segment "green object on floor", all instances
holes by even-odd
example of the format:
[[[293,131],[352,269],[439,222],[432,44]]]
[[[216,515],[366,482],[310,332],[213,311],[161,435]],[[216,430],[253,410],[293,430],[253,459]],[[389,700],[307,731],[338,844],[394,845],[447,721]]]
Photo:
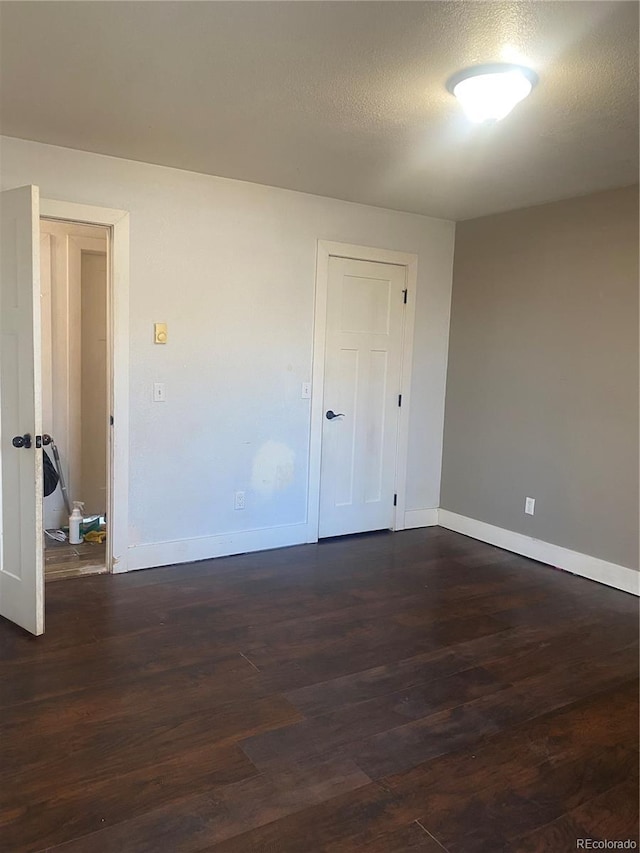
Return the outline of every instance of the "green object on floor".
[[[83,519],[81,526],[81,534],[86,538],[87,534],[93,531],[98,531],[100,528],[100,516],[98,515],[94,517],[90,517]]]

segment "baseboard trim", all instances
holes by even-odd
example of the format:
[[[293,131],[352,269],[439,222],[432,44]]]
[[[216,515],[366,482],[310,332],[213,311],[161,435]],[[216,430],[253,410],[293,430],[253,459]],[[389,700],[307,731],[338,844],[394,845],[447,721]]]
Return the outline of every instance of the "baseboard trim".
[[[407,510],[404,515],[405,529],[434,526],[439,526],[603,584],[640,597],[640,573],[634,570],[468,517],[440,508]],[[288,525],[202,537],[130,546],[127,555],[127,565],[120,568],[122,561],[114,566],[114,573],[192,562],[200,560],[304,544],[309,541],[309,526],[305,523]]]
[[[438,508],[426,508],[428,509],[408,510],[404,512],[404,529],[409,529],[432,526],[438,525]]]
[[[127,570],[137,570],[184,563],[213,558],[284,547],[306,543],[308,536],[308,527],[306,523],[288,525],[202,537],[130,546],[128,552],[128,563]]]
[[[626,567],[612,563],[539,540],[440,508],[438,512],[438,524],[443,527],[518,554],[635,595],[640,595],[640,573]]]

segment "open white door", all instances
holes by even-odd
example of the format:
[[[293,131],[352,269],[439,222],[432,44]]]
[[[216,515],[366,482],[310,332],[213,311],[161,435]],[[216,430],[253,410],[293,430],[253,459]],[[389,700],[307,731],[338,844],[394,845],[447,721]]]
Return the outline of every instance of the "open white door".
[[[0,193],[0,532],[0,615],[38,636],[44,632],[43,497],[41,437],[41,379],[39,217],[39,193],[37,187],[29,186]]]

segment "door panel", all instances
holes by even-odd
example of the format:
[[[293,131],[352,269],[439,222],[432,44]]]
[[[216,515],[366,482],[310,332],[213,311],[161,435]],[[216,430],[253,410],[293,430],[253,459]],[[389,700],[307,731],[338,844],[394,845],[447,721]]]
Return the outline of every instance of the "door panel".
[[[370,356],[370,371],[365,412],[367,420],[365,455],[367,463],[364,468],[365,486],[365,502],[370,503],[382,500],[384,468],[386,399],[387,391],[386,384],[388,361],[388,353],[383,351],[371,351]]]
[[[323,418],[319,536],[323,537],[388,528],[393,525],[393,506],[404,307],[405,268],[401,266],[331,257],[329,263],[325,360],[324,408],[340,416],[331,419]]]
[[[389,334],[390,307],[390,282],[365,276],[353,276],[345,275],[342,284],[342,307],[340,321],[340,329],[344,332]]]
[[[0,509],[2,524],[0,534],[0,614],[34,634],[42,634],[44,625],[43,518],[42,452],[36,447],[36,437],[41,435],[40,273],[39,196],[37,187],[24,187],[0,193]],[[30,435],[31,446],[14,447],[13,438]]]
[[[335,492],[334,499],[337,506],[351,505],[353,501],[354,480],[356,464],[356,441],[355,418],[342,424],[342,439],[335,447],[336,459],[335,482]],[[356,411],[357,399],[359,356],[358,350],[342,349],[336,353],[338,368],[337,375],[341,377],[340,389],[336,395],[336,412]]]

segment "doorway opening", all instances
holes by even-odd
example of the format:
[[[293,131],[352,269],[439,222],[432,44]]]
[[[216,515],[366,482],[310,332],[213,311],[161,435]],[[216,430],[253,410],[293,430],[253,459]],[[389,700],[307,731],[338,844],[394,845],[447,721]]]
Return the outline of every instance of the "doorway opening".
[[[129,215],[127,211],[41,198],[37,185],[26,185],[0,193],[0,413],[1,458],[0,481],[0,615],[38,637],[44,632],[44,473],[45,463],[42,449],[50,442],[42,427],[42,367],[40,235],[40,217],[63,222],[107,227],[107,286],[108,440],[106,519],[110,530],[106,542],[106,570],[115,573],[128,569],[128,514],[129,310]]]
[[[40,218],[42,379],[42,415],[44,452],[50,457],[45,464],[57,485],[43,500],[45,581],[107,572],[107,540],[109,535],[108,496],[111,477],[109,443],[110,375],[108,336],[109,324],[109,228],[104,226]],[[69,520],[74,507],[82,521]]]

